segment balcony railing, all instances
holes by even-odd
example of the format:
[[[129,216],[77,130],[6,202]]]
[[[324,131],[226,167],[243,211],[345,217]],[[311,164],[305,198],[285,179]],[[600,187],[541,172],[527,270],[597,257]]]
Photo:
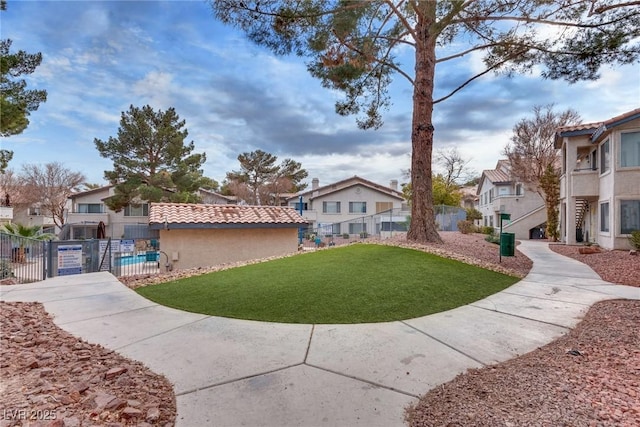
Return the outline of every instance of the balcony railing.
[[[0,206],[0,220],[9,221],[13,220],[13,208],[11,207],[2,206],[1,208]]]
[[[85,222],[89,223],[94,222],[97,224],[101,221],[106,225],[108,225],[109,219],[109,215],[106,213],[85,213],[69,212],[67,218],[67,223],[74,223]]]
[[[571,178],[569,186],[566,190],[568,191],[570,196],[577,197],[582,197],[597,196],[599,193],[599,185],[598,170],[587,169],[589,170],[574,170],[570,176]]]

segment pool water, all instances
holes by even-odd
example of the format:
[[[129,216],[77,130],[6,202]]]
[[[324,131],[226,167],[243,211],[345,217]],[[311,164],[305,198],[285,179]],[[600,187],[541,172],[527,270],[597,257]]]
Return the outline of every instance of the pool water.
[[[157,251],[156,253],[152,253],[133,255],[128,255],[120,257],[120,266],[132,265],[149,261],[150,262],[154,262],[158,261],[158,255]]]

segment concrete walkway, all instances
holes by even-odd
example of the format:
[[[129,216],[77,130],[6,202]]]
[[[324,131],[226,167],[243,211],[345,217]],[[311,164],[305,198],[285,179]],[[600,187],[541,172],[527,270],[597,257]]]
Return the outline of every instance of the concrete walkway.
[[[616,298],[640,298],[640,289],[603,282],[588,266],[552,252],[544,242],[524,241],[518,248],[535,262],[528,277],[504,291],[466,306],[445,312],[410,320],[384,323],[345,325],[301,325],[268,323],[230,319],[183,312],[158,305],[139,296],[106,272],[57,278],[34,284],[0,287],[0,299],[6,301],[41,301],[60,327],[88,341],[108,347],[127,357],[141,361],[154,371],[166,375],[174,385],[178,409],[177,426],[403,426],[404,407],[416,401],[419,395],[467,370],[497,363],[531,351],[559,337],[575,326],[591,305],[600,300]]]

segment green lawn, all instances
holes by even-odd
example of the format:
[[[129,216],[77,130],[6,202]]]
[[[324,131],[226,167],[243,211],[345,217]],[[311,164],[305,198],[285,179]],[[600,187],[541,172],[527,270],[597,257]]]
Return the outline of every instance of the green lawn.
[[[378,322],[407,319],[443,311],[467,304],[502,290],[516,282],[518,278],[486,270],[412,249],[379,245],[356,244],[235,268],[137,289],[139,294],[160,304],[192,312],[228,317],[276,322],[322,324]]]

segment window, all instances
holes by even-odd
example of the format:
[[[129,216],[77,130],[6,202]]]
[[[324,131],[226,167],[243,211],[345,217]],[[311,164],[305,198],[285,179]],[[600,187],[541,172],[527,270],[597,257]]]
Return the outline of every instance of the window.
[[[341,234],[341,224],[339,223],[336,223],[332,224],[332,233],[333,235],[337,235]]]
[[[621,234],[631,234],[632,231],[636,230],[640,230],[640,200],[620,200],[620,214]]]
[[[340,208],[340,202],[336,202],[326,201],[327,202],[323,202],[323,213],[340,213],[341,209]]]
[[[516,196],[522,196],[523,194],[522,184],[516,184],[515,191],[516,192]]]
[[[79,203],[77,206],[77,212],[80,213],[103,213],[102,206],[102,204],[98,203]]]
[[[357,223],[349,223],[349,234],[359,234],[365,232],[366,232],[366,223],[359,222]]]
[[[98,238],[97,237],[97,226],[72,226],[71,236],[73,240],[94,239]]]
[[[366,202],[349,202],[349,213],[366,213]]]
[[[129,205],[125,206],[124,211],[124,216],[148,216],[148,204],[140,204],[138,205]]]
[[[302,205],[302,210],[308,210],[308,204],[307,202],[303,202]],[[294,205],[295,210],[298,211],[300,210],[300,203],[298,202],[297,201]]]
[[[609,202],[605,202],[600,204],[600,231],[603,232],[609,232]]]
[[[621,143],[620,166],[623,167],[636,167],[640,166],[640,132],[621,133]]]
[[[489,226],[492,227],[493,227],[493,223],[494,223],[493,219],[493,215],[491,216],[489,216]]]
[[[608,139],[600,147],[600,173],[603,174],[609,171],[610,167],[610,144]]]
[[[159,230],[150,230],[147,224],[124,224],[124,232],[123,239],[142,239],[159,238]]]

